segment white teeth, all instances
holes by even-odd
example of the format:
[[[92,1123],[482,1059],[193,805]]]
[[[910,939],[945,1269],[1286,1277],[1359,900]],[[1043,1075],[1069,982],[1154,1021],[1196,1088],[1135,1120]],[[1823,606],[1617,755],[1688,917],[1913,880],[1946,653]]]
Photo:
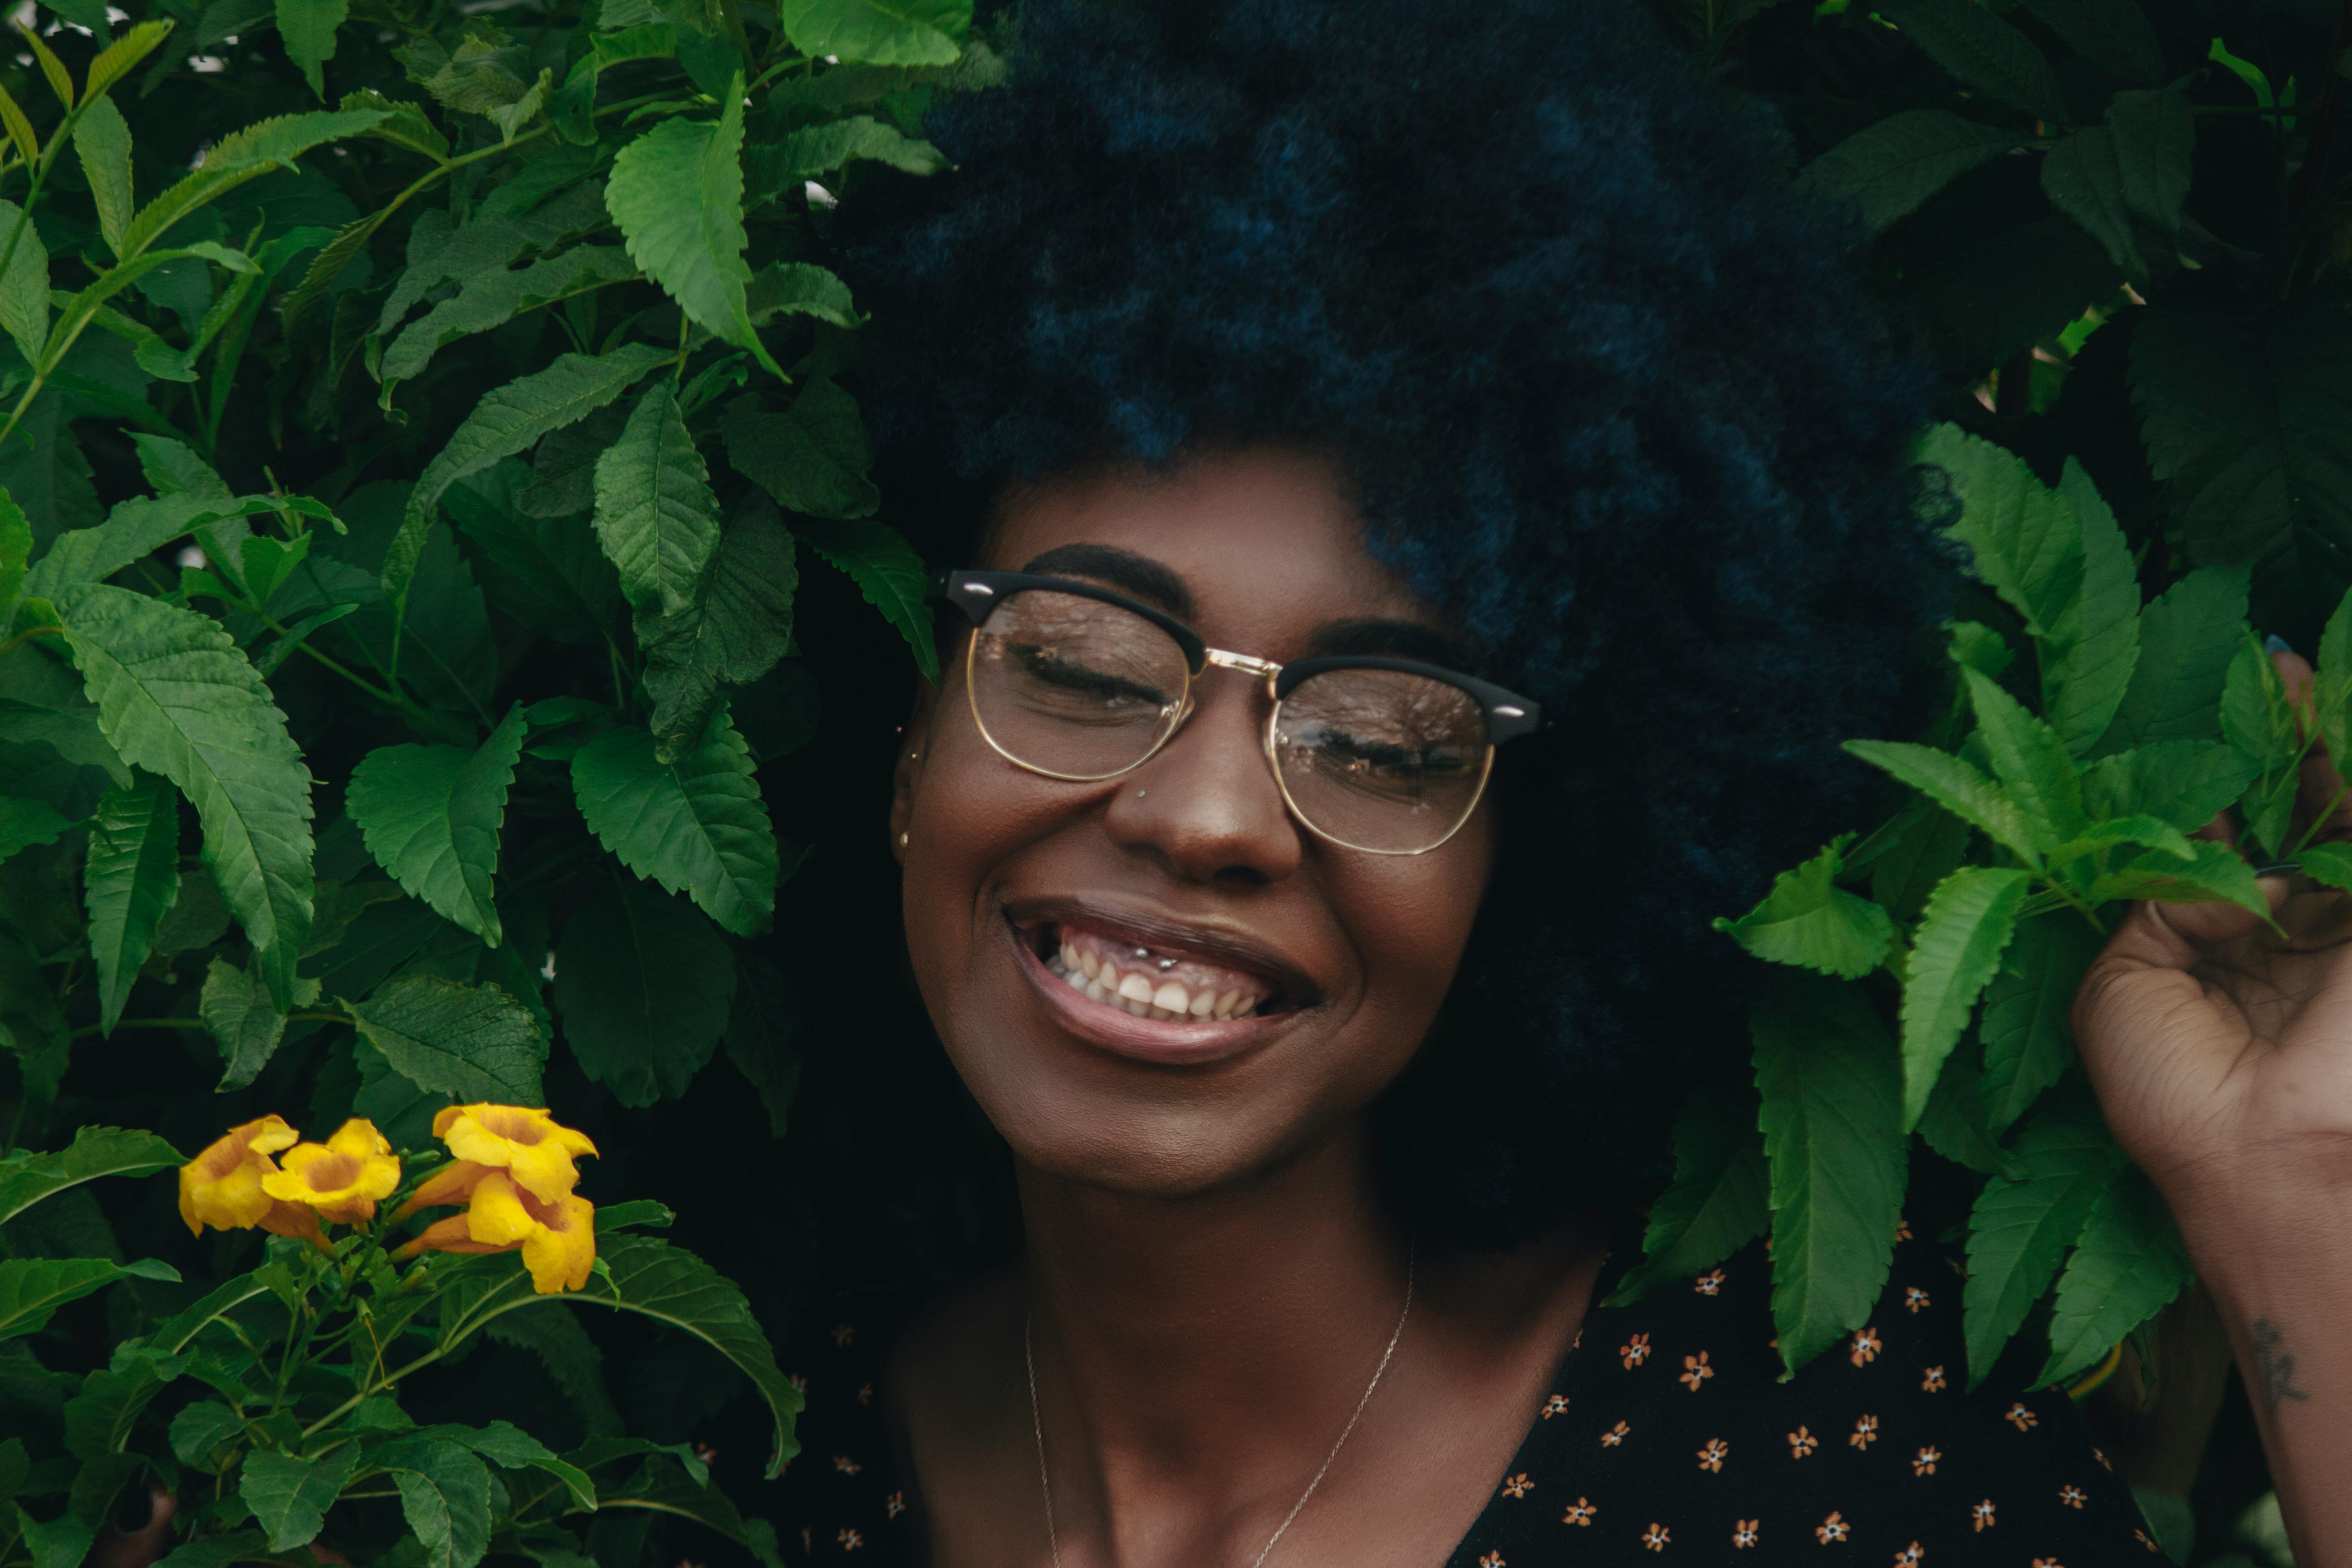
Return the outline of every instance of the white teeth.
[[[1121,976],[1116,967],[1106,960],[1091,976],[1099,982],[1108,993],[1115,994],[1118,991]]]
[[[1108,994],[1099,981],[1087,981],[1084,987],[1084,994],[1091,1000],[1099,1002],[1107,999]]]
[[[1249,1016],[1256,1008],[1258,998],[1252,997],[1244,1001],[1234,1008],[1233,1016],[1237,1018]]]
[[[1171,981],[1162,984],[1152,994],[1151,1001],[1155,1009],[1165,1011],[1172,1015],[1182,1015],[1188,1010],[1190,1000],[1189,994],[1181,984]]]
[[[1074,945],[1065,942],[1059,949],[1059,960],[1065,970],[1076,971],[1080,968],[1079,955]]]
[[[1087,978],[1092,979],[1096,977],[1101,966],[1101,963],[1097,955],[1089,949],[1079,952],[1078,959]]]
[[[1090,984],[1083,974],[1072,969],[1062,976],[1072,988],[1084,992]]]
[[[1125,1004],[1127,1011],[1135,1016],[1147,1016],[1152,1010],[1147,1003],[1129,1001]]]
[[[1213,992],[1203,991],[1201,994],[1192,999],[1188,1011],[1192,1018],[1207,1018],[1213,1011],[1218,997]]]
[[[1148,1006],[1152,1001],[1153,986],[1140,973],[1130,973],[1123,977],[1118,984],[1118,994],[1127,1001],[1143,1003]]]
[[[1156,1020],[1168,1021],[1182,1016],[1182,1015],[1171,1013],[1167,1009],[1155,1005],[1150,1009],[1150,1016]]]
[[[1226,992],[1216,999],[1213,1016],[1221,1019],[1231,1017],[1241,993],[1236,989]]]

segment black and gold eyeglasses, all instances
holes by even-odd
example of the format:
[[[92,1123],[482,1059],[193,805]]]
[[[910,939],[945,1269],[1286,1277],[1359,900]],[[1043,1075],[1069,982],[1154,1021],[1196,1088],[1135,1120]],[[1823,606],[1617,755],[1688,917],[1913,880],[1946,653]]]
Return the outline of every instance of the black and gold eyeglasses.
[[[1538,729],[1539,705],[1485,681],[1418,660],[1373,655],[1314,657],[1284,664],[1209,647],[1189,626],[1150,606],[1091,583],[1023,573],[958,571],[946,574],[943,594],[973,625],[965,663],[970,707],[982,737],[1004,759],[1031,773],[1073,782],[1100,782],[1140,767],[1171,739],[1193,711],[1192,683],[1212,665],[1264,680],[1271,709],[1263,738],[1266,758],[1290,813],[1313,834],[1342,847],[1386,856],[1423,854],[1447,842],[1469,818],[1490,779],[1496,744]]]

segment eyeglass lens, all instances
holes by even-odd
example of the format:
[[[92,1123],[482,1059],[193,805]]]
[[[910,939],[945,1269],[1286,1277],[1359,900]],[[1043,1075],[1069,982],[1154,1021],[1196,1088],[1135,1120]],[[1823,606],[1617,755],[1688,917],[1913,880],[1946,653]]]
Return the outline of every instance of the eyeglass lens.
[[[1412,853],[1442,844],[1475,808],[1491,757],[1484,712],[1477,700],[1455,685],[1410,672],[1345,668],[1318,674],[1297,686],[1278,706],[1271,731],[1276,777],[1294,811],[1315,830],[1344,844],[1386,853]],[[1076,781],[1113,777],[1149,757],[1181,719],[1189,675],[1183,650],[1163,628],[1125,608],[1074,595],[1032,589],[1000,602],[975,637],[968,664],[971,706],[983,733],[1004,755],[1035,771]]]

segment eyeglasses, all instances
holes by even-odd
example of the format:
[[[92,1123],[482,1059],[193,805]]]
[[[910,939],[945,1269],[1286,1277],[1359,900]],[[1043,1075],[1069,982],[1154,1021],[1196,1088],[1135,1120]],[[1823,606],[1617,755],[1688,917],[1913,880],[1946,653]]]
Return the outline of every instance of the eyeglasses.
[[[964,666],[970,706],[979,732],[998,753],[1024,771],[1071,782],[1101,782],[1140,767],[1173,737],[1193,710],[1192,683],[1211,666],[1264,679],[1271,710],[1264,734],[1265,753],[1290,813],[1309,831],[1339,846],[1387,856],[1427,853],[1454,837],[1478,804],[1492,771],[1495,744],[1538,728],[1539,705],[1491,684],[1418,660],[1378,656],[1318,656],[1285,664],[1208,647],[1192,628],[1154,608],[1093,584],[1022,573],[957,571],[946,574],[943,594],[973,625]]]

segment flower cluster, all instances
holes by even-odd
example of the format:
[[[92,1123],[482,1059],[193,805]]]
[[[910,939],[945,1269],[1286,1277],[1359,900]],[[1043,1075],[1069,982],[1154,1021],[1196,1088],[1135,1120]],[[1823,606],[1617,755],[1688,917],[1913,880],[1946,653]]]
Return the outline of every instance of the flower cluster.
[[[193,1235],[208,1226],[220,1229],[261,1228],[327,1249],[320,1222],[362,1224],[373,1219],[376,1205],[398,1186],[402,1169],[388,1142],[368,1120],[351,1118],[324,1143],[306,1142],[280,1117],[272,1114],[232,1129],[180,1170],[179,1208]]]
[[[574,1156],[598,1152],[587,1136],[554,1122],[546,1110],[480,1103],[445,1108],[436,1118],[433,1132],[447,1145],[456,1161],[425,1181],[398,1214],[404,1218],[424,1208],[466,1205],[464,1213],[439,1219],[400,1250],[403,1257],[431,1249],[457,1253],[488,1253],[520,1249],[537,1292],[544,1294],[583,1288],[594,1263],[593,1205],[573,1192],[579,1177]]]

